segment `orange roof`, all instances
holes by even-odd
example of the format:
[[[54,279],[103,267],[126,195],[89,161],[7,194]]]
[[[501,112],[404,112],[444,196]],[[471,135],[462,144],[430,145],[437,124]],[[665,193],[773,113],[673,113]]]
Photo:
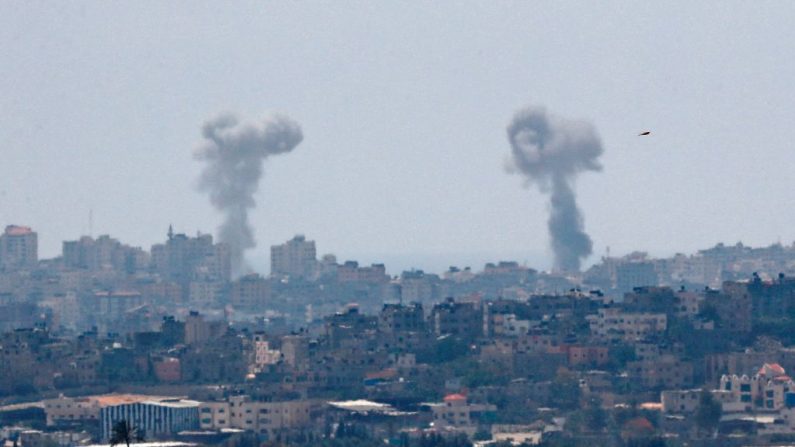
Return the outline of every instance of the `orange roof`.
[[[392,378],[397,376],[397,370],[393,368],[388,368],[383,370],[366,374],[366,379],[387,379]]]
[[[151,401],[161,401],[169,399],[173,399],[173,397],[153,396],[147,395],[125,394],[111,394],[107,395],[92,396],[90,399],[96,401],[98,405],[102,407]]]
[[[644,410],[649,410],[658,411],[662,410],[663,406],[662,403],[656,402],[646,402],[640,404],[639,407]]]
[[[763,376],[768,376],[775,377],[782,376],[786,374],[785,370],[780,364],[776,363],[765,363],[759,370],[757,374]]]
[[[444,400],[445,402],[456,401],[465,401],[467,397],[461,394],[451,394],[446,396],[445,396]]]
[[[652,423],[647,419],[643,417],[639,417],[627,421],[624,425],[624,429],[636,432],[643,431],[654,431],[654,427]]]

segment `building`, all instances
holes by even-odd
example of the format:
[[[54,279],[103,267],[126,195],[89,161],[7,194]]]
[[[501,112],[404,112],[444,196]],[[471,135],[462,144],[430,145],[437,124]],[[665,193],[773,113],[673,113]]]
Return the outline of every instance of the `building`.
[[[225,321],[206,321],[200,313],[192,310],[186,318],[184,325],[184,342],[189,345],[196,344],[201,344],[210,340],[210,339],[220,337],[226,333],[228,326]]]
[[[251,310],[263,310],[271,296],[271,286],[268,280],[257,274],[248,274],[234,281],[231,285],[231,289],[229,295],[230,304],[235,308]]]
[[[175,234],[169,228],[168,239],[165,244],[157,244],[151,247],[152,267],[163,278],[183,285],[196,280],[215,282],[226,282],[231,278],[231,260],[228,245],[221,243],[215,244],[211,235],[198,235],[194,237],[189,237],[184,234]]]
[[[626,312],[616,307],[601,308],[596,315],[590,315],[585,318],[589,322],[591,334],[599,340],[623,340],[629,342],[643,340],[651,335],[662,333],[667,329],[667,318],[665,313]]]
[[[119,290],[115,291],[96,292],[94,295],[94,311],[103,318],[109,321],[115,321],[121,319],[125,313],[141,306],[144,304],[142,296],[138,291],[129,291]]]
[[[38,246],[37,233],[31,230],[31,228],[17,225],[7,225],[4,232],[0,237],[0,268],[7,270],[34,267],[38,261]]]
[[[317,255],[314,241],[307,241],[303,235],[296,235],[294,238],[280,245],[275,245],[271,247],[271,276],[288,276],[296,278],[308,278],[313,276],[315,272],[317,261],[316,257]]]
[[[692,362],[679,359],[679,357],[671,354],[666,354],[653,361],[647,360],[628,362],[626,367],[629,378],[644,387],[649,388],[679,389],[691,387],[694,383],[694,367]]]
[[[482,336],[484,328],[483,313],[480,307],[474,303],[468,302],[455,302],[452,298],[448,298],[445,302],[435,305],[432,310],[431,319],[434,333],[438,336],[446,334],[468,338],[476,338]]]
[[[63,396],[43,401],[47,426],[54,426],[66,424],[92,422],[99,423],[101,438],[105,440],[109,439],[113,424],[122,420],[126,420],[144,432],[148,438],[156,438],[186,430],[198,428],[198,402],[171,397],[127,394],[110,394],[81,397],[67,397]]]
[[[113,426],[120,421],[124,420],[140,430],[149,438],[163,438],[180,432],[199,428],[199,402],[195,401],[176,399],[162,399],[103,406],[100,410],[100,427],[101,439],[108,440],[112,435]]]
[[[661,392],[662,411],[666,414],[692,414],[696,412],[699,406],[701,395],[704,391],[701,389],[689,389],[687,390],[666,390]],[[734,400],[732,393],[721,390],[710,390],[709,392],[716,401],[721,403],[724,409]]]
[[[570,346],[566,349],[568,357],[568,365],[573,366],[585,365],[592,366],[601,366],[609,363],[608,348],[604,346]]]
[[[143,270],[148,267],[148,255],[140,248],[126,246],[107,235],[102,235],[95,239],[85,236],[75,241],[64,241],[62,247],[62,256],[64,267],[71,269],[84,269],[92,271],[113,270],[120,272],[133,273]]]
[[[250,431],[273,440],[284,432],[309,426],[311,419],[310,414],[312,406],[311,402],[307,400],[280,401],[272,402],[254,400],[248,396],[233,396],[224,401],[202,403],[199,408],[200,420],[200,429],[205,430],[240,429]]]
[[[340,283],[359,282],[371,284],[383,284],[389,282],[389,277],[386,273],[384,264],[373,264],[369,267],[360,267],[357,261],[347,261],[343,264],[337,266],[337,278]]]
[[[270,343],[267,339],[264,334],[259,333],[254,335],[253,344],[254,342],[254,361],[253,368],[249,368],[255,372],[260,372],[269,365],[277,364],[281,359],[281,353],[279,350],[271,348]]]
[[[622,262],[616,265],[616,286],[619,292],[627,292],[632,291],[635,287],[648,286],[658,286],[658,277],[653,263],[644,261],[629,261],[627,262]]]
[[[408,305],[394,304],[384,304],[378,320],[378,328],[380,332],[391,335],[399,333],[421,331],[425,330],[425,319],[423,311],[423,306],[419,303],[412,303]]]
[[[446,428],[466,432],[469,436],[475,433],[481,420],[489,413],[494,413],[497,409],[495,405],[489,404],[477,404],[469,403],[466,396],[461,394],[450,394],[445,397],[443,403],[435,404],[430,405],[433,416],[434,427],[443,429]]]
[[[720,390],[730,393],[733,397],[732,401],[738,404],[742,410],[749,411],[754,410],[777,411],[783,408],[788,401],[795,403],[795,383],[786,373],[785,369],[776,363],[766,363],[753,375],[725,375],[720,378]]]
[[[310,353],[309,348],[309,338],[303,335],[287,335],[281,338],[281,352],[285,363],[291,367],[300,370],[304,370],[309,368]]]

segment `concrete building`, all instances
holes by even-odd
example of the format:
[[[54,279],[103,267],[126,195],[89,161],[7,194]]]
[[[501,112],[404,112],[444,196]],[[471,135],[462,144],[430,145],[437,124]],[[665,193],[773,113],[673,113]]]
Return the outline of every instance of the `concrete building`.
[[[667,325],[667,316],[663,313],[628,313],[617,307],[601,308],[596,315],[590,315],[586,317],[589,324],[592,335],[601,340],[623,340],[629,342],[642,340],[651,335],[665,332]]]
[[[628,362],[626,368],[630,379],[639,383],[646,388],[654,388],[677,389],[692,387],[694,384],[694,367],[691,361],[682,360],[677,356],[670,354],[666,354],[653,361],[647,360]]]
[[[312,277],[315,273],[317,261],[316,257],[317,255],[314,241],[307,241],[304,235],[296,235],[294,238],[281,245],[275,245],[271,247],[271,276],[288,276],[298,278],[305,278]]]
[[[471,436],[477,431],[478,425],[482,417],[489,413],[494,413],[497,409],[495,405],[489,404],[477,404],[469,403],[466,396],[461,394],[450,394],[445,397],[443,403],[431,405],[434,427],[443,429],[447,428],[464,432]]]
[[[369,267],[360,267],[357,261],[347,261],[343,264],[337,266],[337,278],[340,283],[359,282],[371,284],[383,284],[389,282],[389,277],[386,273],[384,264],[373,264]]]
[[[649,286],[657,286],[659,281],[653,262],[637,261],[630,261],[628,262],[622,262],[616,265],[616,287],[619,292],[627,292],[632,291],[634,287]]]
[[[775,411],[783,409],[787,400],[795,402],[795,383],[786,373],[783,367],[776,363],[770,364],[766,363],[753,375],[725,375],[721,377],[719,389],[731,394],[735,403],[739,404],[739,410],[749,411],[754,410]]]
[[[195,344],[200,344],[206,342],[211,339],[223,336],[228,327],[226,321],[206,321],[200,313],[192,310],[186,318],[184,325],[184,339],[185,343],[190,345]]]
[[[452,298],[448,298],[444,303],[436,304],[433,308],[431,314],[431,320],[433,327],[434,333],[438,336],[446,334],[468,338],[476,338],[482,336],[484,331],[483,313],[481,307],[474,303],[470,302],[455,302]]]
[[[63,241],[62,256],[64,267],[71,269],[84,269],[92,271],[113,270],[120,272],[133,273],[146,269],[149,261],[148,254],[140,248],[125,245],[107,235],[102,235],[95,239],[85,236],[75,241]]]
[[[175,234],[169,228],[168,239],[165,244],[157,244],[151,247],[152,265],[154,269],[162,278],[184,284],[194,280],[227,282],[231,277],[231,263],[229,250],[227,245],[222,243],[215,244],[211,235],[198,235],[194,237],[189,237],[184,234]]]
[[[303,335],[288,335],[281,338],[281,350],[284,362],[291,367],[300,370],[308,369],[309,365],[309,338]]]
[[[250,396],[234,396],[225,401],[202,403],[199,408],[200,420],[200,426],[202,430],[243,429],[273,439],[283,432],[304,427],[310,424],[310,412],[313,404],[307,400],[269,402],[252,400]]]
[[[253,368],[249,368],[255,372],[260,372],[269,365],[276,365],[281,359],[281,353],[279,350],[271,348],[270,343],[267,339],[264,334],[255,334],[253,341],[254,345],[254,361]]]
[[[701,396],[703,389],[689,389],[687,390],[666,390],[661,392],[662,411],[666,414],[692,414],[696,412],[699,406]],[[733,393],[721,390],[709,390],[712,397],[724,407],[724,411],[726,411],[727,405],[731,405],[734,400]]]
[[[4,232],[0,237],[0,269],[10,270],[14,269],[34,267],[38,260],[38,246],[37,233],[31,230],[31,228],[17,225],[7,225]]]
[[[257,274],[250,274],[242,277],[234,281],[231,285],[231,289],[229,295],[229,301],[232,306],[237,309],[256,310],[263,310],[271,296],[271,286],[268,280]]]

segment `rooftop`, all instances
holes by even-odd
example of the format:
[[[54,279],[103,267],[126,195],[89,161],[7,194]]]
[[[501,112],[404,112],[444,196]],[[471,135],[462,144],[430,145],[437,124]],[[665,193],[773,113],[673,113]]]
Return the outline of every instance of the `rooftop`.
[[[32,229],[29,227],[13,225],[8,225],[5,229],[5,234],[12,236],[21,236],[31,234],[33,233]]]

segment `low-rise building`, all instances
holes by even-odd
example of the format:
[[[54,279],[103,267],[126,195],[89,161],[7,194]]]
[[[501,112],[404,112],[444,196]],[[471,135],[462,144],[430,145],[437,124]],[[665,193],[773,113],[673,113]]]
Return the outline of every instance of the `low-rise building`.
[[[202,403],[199,409],[201,430],[241,429],[254,432],[258,434],[271,437],[276,436],[287,430],[299,429],[306,426],[310,423],[310,414],[313,402],[307,400],[277,401],[273,402],[252,400],[250,396],[234,396],[224,401]]]

